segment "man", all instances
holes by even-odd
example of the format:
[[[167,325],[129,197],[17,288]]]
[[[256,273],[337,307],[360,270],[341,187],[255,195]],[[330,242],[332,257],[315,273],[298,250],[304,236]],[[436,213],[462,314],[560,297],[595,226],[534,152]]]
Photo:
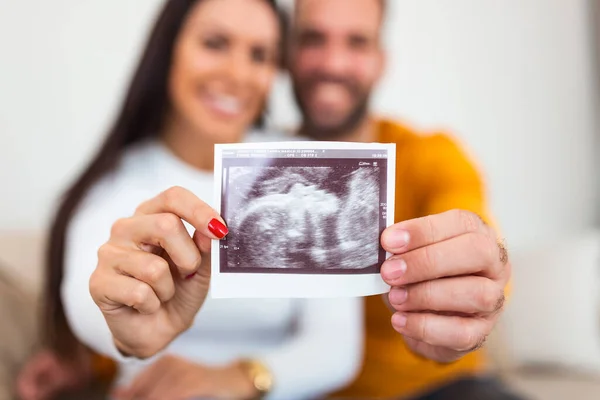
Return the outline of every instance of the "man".
[[[419,399],[458,398],[514,399],[496,383],[477,378],[484,368],[485,357],[480,348],[495,324],[503,307],[504,289],[511,276],[506,251],[489,225],[481,179],[474,167],[454,141],[444,134],[423,135],[392,121],[379,120],[369,113],[368,105],[371,91],[384,72],[385,58],[380,37],[385,5],[384,0],[297,0],[292,25],[290,67],[296,100],[304,118],[299,134],[318,140],[363,141],[391,142],[397,144],[397,169],[395,219],[401,222],[386,230],[381,237],[383,248],[395,255],[382,266],[381,275],[393,287],[385,299],[375,296],[366,299],[366,337],[364,366],[356,381],[337,395],[361,398],[420,396]]]

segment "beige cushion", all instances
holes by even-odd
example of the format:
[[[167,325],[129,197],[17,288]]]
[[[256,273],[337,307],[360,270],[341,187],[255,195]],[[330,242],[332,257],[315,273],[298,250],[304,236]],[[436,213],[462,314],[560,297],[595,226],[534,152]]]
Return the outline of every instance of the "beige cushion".
[[[38,233],[16,232],[1,232],[0,237],[0,321],[4,321],[0,326],[0,391],[0,400],[14,399],[13,391],[15,378],[22,365],[35,349],[39,343],[38,337],[39,309],[39,297],[43,275],[42,263],[43,259],[43,235]]]
[[[14,279],[28,289],[36,293],[39,292],[43,278],[43,261],[45,249],[45,245],[44,234],[39,232],[4,232],[0,231],[0,267]]]
[[[39,310],[35,295],[23,287],[8,275],[5,270],[0,270],[0,322],[0,339],[0,400],[12,398],[12,392],[17,374],[23,364],[37,347],[39,342],[38,335]]]

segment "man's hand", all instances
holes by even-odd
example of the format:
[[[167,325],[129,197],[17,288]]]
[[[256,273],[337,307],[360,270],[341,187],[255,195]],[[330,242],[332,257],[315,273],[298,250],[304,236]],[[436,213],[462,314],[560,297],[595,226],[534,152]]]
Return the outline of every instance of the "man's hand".
[[[381,243],[384,249],[393,254],[381,267],[381,276],[392,288],[388,296],[390,306],[396,311],[392,317],[392,324],[395,330],[402,334],[408,346],[417,353],[427,358],[441,362],[451,362],[481,347],[496,323],[504,304],[504,289],[510,277],[510,266],[506,250],[498,240],[495,231],[487,225],[475,214],[459,209],[440,214],[402,222],[387,228],[381,236]]]

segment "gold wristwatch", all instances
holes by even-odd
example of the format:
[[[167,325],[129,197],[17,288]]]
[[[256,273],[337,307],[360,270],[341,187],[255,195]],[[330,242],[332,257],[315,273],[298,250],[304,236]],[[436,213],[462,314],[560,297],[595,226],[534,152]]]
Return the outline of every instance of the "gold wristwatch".
[[[241,368],[247,373],[249,378],[258,394],[253,400],[259,400],[264,398],[272,390],[274,382],[273,377],[269,369],[259,361],[250,359],[244,359],[239,361]]]

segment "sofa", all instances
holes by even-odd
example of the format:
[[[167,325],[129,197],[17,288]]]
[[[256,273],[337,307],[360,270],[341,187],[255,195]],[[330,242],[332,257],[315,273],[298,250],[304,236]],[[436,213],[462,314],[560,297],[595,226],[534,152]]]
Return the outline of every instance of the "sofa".
[[[504,315],[495,333],[490,337],[487,346],[493,361],[492,368],[520,393],[532,400],[600,400],[600,317],[598,297],[600,293],[600,232],[591,231],[572,235],[568,242],[563,239],[537,246],[511,250],[513,273],[513,289]],[[16,285],[31,294],[31,308],[35,311],[42,283],[42,265],[44,246],[44,235],[33,232],[0,232],[0,273],[7,274]],[[19,366],[36,345],[36,315],[33,311],[30,315],[20,317],[27,334],[21,336],[16,344],[12,344],[11,361],[0,364],[0,387],[6,391]],[[2,324],[0,335],[9,335],[6,324]],[[9,395],[0,390],[0,400],[10,399]]]

